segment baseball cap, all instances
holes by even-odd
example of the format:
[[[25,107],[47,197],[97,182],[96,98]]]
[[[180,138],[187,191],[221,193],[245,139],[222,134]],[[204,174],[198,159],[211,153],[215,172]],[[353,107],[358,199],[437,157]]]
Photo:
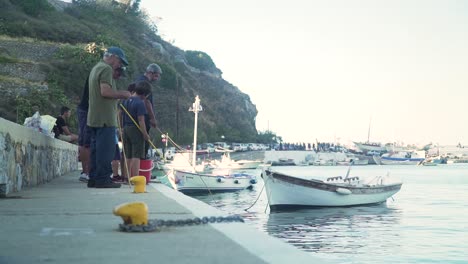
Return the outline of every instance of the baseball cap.
[[[126,66],[128,65],[128,61],[123,50],[122,49],[118,47],[112,46],[107,49],[107,52],[115,55],[119,57],[124,65]]]

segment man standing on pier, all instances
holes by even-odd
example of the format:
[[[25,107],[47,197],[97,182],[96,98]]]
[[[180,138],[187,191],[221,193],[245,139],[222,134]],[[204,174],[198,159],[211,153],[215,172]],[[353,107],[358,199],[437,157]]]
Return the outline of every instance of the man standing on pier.
[[[159,80],[161,77],[162,71],[159,65],[155,63],[152,63],[147,66],[145,73],[138,78],[135,82],[136,83],[143,81],[149,82],[151,89],[150,94],[146,97],[145,104],[147,112],[145,116],[145,122],[147,133],[149,134],[150,127],[156,127],[156,121],[154,111],[153,96],[152,92],[153,88],[152,84]],[[145,157],[148,155],[149,143],[145,141]]]
[[[129,65],[123,50],[117,47],[110,47],[104,54],[103,59],[94,66],[89,75],[89,108],[88,112],[87,123],[91,131],[91,145],[90,172],[88,186],[90,188],[94,187],[99,188],[120,188],[121,184],[112,182],[110,177],[112,174],[112,168],[111,163],[115,154],[115,130],[117,126],[117,99],[126,99],[130,97],[129,91],[117,91],[116,84],[113,78],[113,70]]]

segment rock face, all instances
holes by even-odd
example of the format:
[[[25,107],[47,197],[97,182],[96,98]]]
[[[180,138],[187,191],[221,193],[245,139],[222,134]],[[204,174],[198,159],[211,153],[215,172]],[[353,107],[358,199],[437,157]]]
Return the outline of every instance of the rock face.
[[[0,96],[0,116],[8,120],[16,122],[17,117],[15,100],[19,97],[29,94],[32,89],[41,90],[47,90],[48,88],[45,81],[47,77],[46,73],[42,70],[42,66],[50,60],[58,49],[58,45],[52,44],[36,43],[22,40],[8,39],[4,39],[0,41],[0,57],[10,59],[6,62],[0,63],[0,92],[3,96]]]
[[[48,0],[49,3],[56,9],[60,11],[62,11],[71,4],[71,3],[58,0]]]
[[[219,141],[222,135],[229,141],[253,141],[257,132],[255,126],[256,108],[248,95],[241,92],[237,87],[222,79],[220,70],[203,71],[189,65],[186,60],[183,51],[166,42],[158,43],[153,42],[151,44],[160,55],[155,61],[171,65],[176,71],[179,80],[177,89],[166,88],[162,82],[155,86],[153,90],[156,116],[161,130],[170,132],[175,139],[181,139],[181,143],[186,144],[190,143],[193,136],[193,113],[188,111],[196,95],[199,95],[204,110],[199,117],[199,140],[206,142],[211,141]],[[48,89],[47,83],[50,79],[47,69],[50,64],[59,61],[56,55],[62,44],[57,43],[28,42],[21,39],[7,38],[9,39],[0,39],[0,57],[10,59],[6,62],[0,62],[0,112],[0,116],[10,121],[22,123],[18,118],[15,100],[19,97],[30,94],[31,90],[43,91]],[[77,103],[82,93],[66,91],[72,102]],[[65,69],[63,72],[53,74],[67,74],[74,69]],[[77,84],[80,92],[85,78]],[[130,79],[134,79],[139,73],[135,73]],[[54,115],[56,113],[42,113]],[[72,109],[77,105],[71,105]],[[162,78],[166,77],[164,73]]]

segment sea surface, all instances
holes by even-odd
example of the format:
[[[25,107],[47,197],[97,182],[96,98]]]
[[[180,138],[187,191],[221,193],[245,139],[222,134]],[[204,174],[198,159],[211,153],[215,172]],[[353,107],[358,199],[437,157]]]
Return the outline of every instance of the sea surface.
[[[305,209],[293,211],[270,212],[267,202],[266,192],[263,187],[263,182],[260,176],[262,170],[250,170],[258,176],[259,181],[252,190],[247,190],[231,193],[221,193],[210,195],[190,195],[228,213],[242,215],[248,225],[288,243],[315,256],[335,260],[339,263],[468,263],[468,164],[452,164],[454,165],[422,166],[384,166],[372,165],[351,167],[350,176],[369,177],[379,175],[387,175],[403,181],[402,190],[384,204],[371,206],[339,208]],[[282,171],[297,176],[323,178],[347,174],[348,166],[321,167],[311,166],[309,167],[272,167],[278,171]]]

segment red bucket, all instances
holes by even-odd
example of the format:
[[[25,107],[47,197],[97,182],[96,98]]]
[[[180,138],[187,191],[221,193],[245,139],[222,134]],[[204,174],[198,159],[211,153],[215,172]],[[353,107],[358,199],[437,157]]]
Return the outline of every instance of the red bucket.
[[[153,161],[151,160],[140,160],[140,164],[139,175],[147,177],[146,178],[146,182],[147,184],[150,182],[151,178],[151,174],[154,167]]]

